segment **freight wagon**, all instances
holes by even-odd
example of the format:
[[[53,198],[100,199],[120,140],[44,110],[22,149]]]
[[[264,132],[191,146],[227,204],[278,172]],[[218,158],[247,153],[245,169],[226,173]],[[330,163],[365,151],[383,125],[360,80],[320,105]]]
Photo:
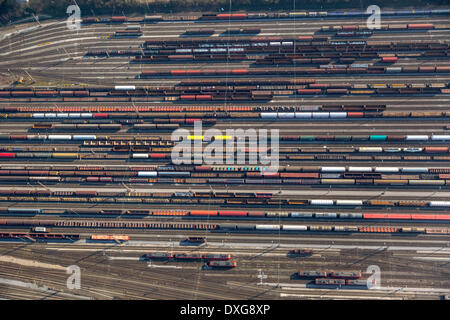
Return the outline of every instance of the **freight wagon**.
[[[315,280],[315,284],[318,285],[340,285],[338,286],[344,285],[346,284],[345,279],[341,279],[325,278],[316,278]]]
[[[318,270],[311,270],[305,271],[306,270],[302,270],[298,271],[298,277],[317,278],[323,278],[327,277],[327,273],[326,271]]]
[[[76,241],[80,239],[79,234],[70,234],[48,233],[29,233],[7,232],[0,232],[0,239],[11,239],[25,241],[29,240],[34,241],[50,241],[55,240]]]
[[[217,260],[212,260],[207,262],[207,265],[212,268],[232,268],[237,267],[237,265],[236,261],[227,260],[223,261]]]
[[[175,253],[174,256],[175,259],[180,260],[202,260],[202,254],[200,253]]]
[[[127,241],[131,238],[129,236],[125,235],[105,235],[93,234],[95,235],[91,235],[90,239],[93,240],[114,241]]]
[[[29,226],[35,226],[37,225],[46,226],[78,228],[117,228],[162,229],[187,230],[232,231],[251,232],[257,229],[255,224],[222,224],[200,223],[163,223],[141,222],[110,221],[94,220],[37,220],[11,219],[0,219],[0,225]],[[304,231],[343,232],[384,233],[400,233],[398,232],[437,234],[439,235],[446,234],[450,234],[450,228],[429,227],[425,228],[397,227],[367,227],[349,226],[345,227],[339,226],[317,226],[309,225],[307,226],[294,226],[296,231]],[[279,225],[276,232],[283,231],[292,231],[291,226]]]
[[[143,258],[147,260],[165,260],[174,258],[174,256],[173,252],[151,252],[144,255]]]

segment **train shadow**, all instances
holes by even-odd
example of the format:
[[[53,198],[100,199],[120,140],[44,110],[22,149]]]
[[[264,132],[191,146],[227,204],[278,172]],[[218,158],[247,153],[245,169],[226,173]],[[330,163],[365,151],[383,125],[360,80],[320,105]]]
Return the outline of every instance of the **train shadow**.
[[[339,290],[337,289],[350,290],[368,290],[368,287],[363,285],[349,285],[329,284],[316,284],[314,282],[306,284],[306,288],[311,289],[334,289]]]
[[[207,246],[207,244],[206,242],[198,243],[194,243],[187,240],[183,240],[178,243],[180,244],[178,245],[188,247],[188,246],[197,247],[195,248],[203,247]]]
[[[205,263],[202,267],[201,269],[203,270],[210,271],[225,271],[234,269],[234,267],[227,267],[229,266],[221,267],[214,267],[214,268],[209,266]]]
[[[291,259],[300,258],[306,258],[312,256],[312,254],[304,255],[294,254],[292,253],[288,253],[287,252],[286,257]]]
[[[98,240],[86,239],[85,241],[86,243],[95,244],[110,244],[119,245],[126,242],[127,241],[119,240]]]
[[[25,238],[0,238],[0,242],[6,242],[25,243],[29,244],[36,243],[73,243],[79,240],[65,239],[35,239],[33,240]]]
[[[196,38],[207,38],[211,36],[214,32],[210,34],[209,33],[207,34],[196,34],[186,33],[186,32],[182,34],[178,37],[181,38],[191,38],[195,37]]]
[[[302,276],[300,277],[296,271],[295,273],[291,274],[289,279],[292,280],[307,280],[311,281],[306,284],[314,284],[314,281],[315,277],[308,277]]]
[[[140,256],[139,259],[140,262],[158,262],[162,263],[167,264],[170,262],[176,261],[172,258],[163,258],[165,257],[157,258],[152,258],[146,257],[145,253],[144,255]]]

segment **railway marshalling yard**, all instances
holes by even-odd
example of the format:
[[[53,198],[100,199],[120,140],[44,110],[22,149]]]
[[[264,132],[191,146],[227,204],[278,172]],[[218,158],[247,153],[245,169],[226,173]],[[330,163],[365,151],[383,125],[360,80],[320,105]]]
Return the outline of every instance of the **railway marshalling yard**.
[[[171,17],[84,19],[79,30],[67,30],[66,21],[45,21],[4,31],[0,43],[0,73],[12,81],[0,88],[0,299],[437,299],[450,294],[450,213],[450,166],[448,122],[450,111],[449,13],[410,14],[382,16],[381,30],[366,30],[366,17],[358,16],[252,18],[246,15],[225,18]],[[214,140],[234,140],[225,129],[279,129],[279,171],[260,171],[265,165],[172,164],[170,135],[177,127],[191,130],[188,139],[208,144],[207,137],[193,133],[194,123],[202,120],[203,129],[220,129]],[[370,266],[380,268],[378,287],[369,288],[334,277],[332,272],[361,272],[360,280],[368,279]],[[192,257],[196,254],[228,253],[237,266],[225,269],[208,266],[210,259]],[[79,266],[82,281],[79,289],[68,289],[66,267]],[[314,277],[302,277],[303,271],[325,271],[330,282],[340,279],[342,284],[323,284]],[[100,236],[126,235],[128,240],[95,240]],[[168,259],[151,259],[145,254],[168,253]],[[186,241],[189,236],[207,239],[199,244]],[[250,154],[262,150],[249,146],[240,151]],[[308,254],[291,254],[296,249],[313,250]]]

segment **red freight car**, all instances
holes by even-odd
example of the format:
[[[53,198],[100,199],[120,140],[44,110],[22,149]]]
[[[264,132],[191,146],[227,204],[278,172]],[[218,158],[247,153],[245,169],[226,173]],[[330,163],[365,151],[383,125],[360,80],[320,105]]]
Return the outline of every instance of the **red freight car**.
[[[203,210],[191,210],[190,212],[190,216],[217,216],[218,214],[218,212],[217,211]]]
[[[13,158],[15,157],[15,153],[0,153],[0,158]]]
[[[434,25],[432,24],[408,24],[407,27],[409,29],[424,29],[428,30],[430,29],[434,29]]]
[[[398,58],[396,57],[382,57],[381,62],[388,63],[394,63],[398,61]]]

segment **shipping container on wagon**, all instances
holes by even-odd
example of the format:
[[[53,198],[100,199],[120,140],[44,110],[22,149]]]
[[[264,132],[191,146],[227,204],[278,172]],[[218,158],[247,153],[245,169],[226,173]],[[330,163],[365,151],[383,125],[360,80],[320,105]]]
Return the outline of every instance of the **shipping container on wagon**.
[[[256,225],[255,226],[255,230],[268,231],[276,231],[281,229],[281,226],[279,225],[260,224],[258,224]]]

